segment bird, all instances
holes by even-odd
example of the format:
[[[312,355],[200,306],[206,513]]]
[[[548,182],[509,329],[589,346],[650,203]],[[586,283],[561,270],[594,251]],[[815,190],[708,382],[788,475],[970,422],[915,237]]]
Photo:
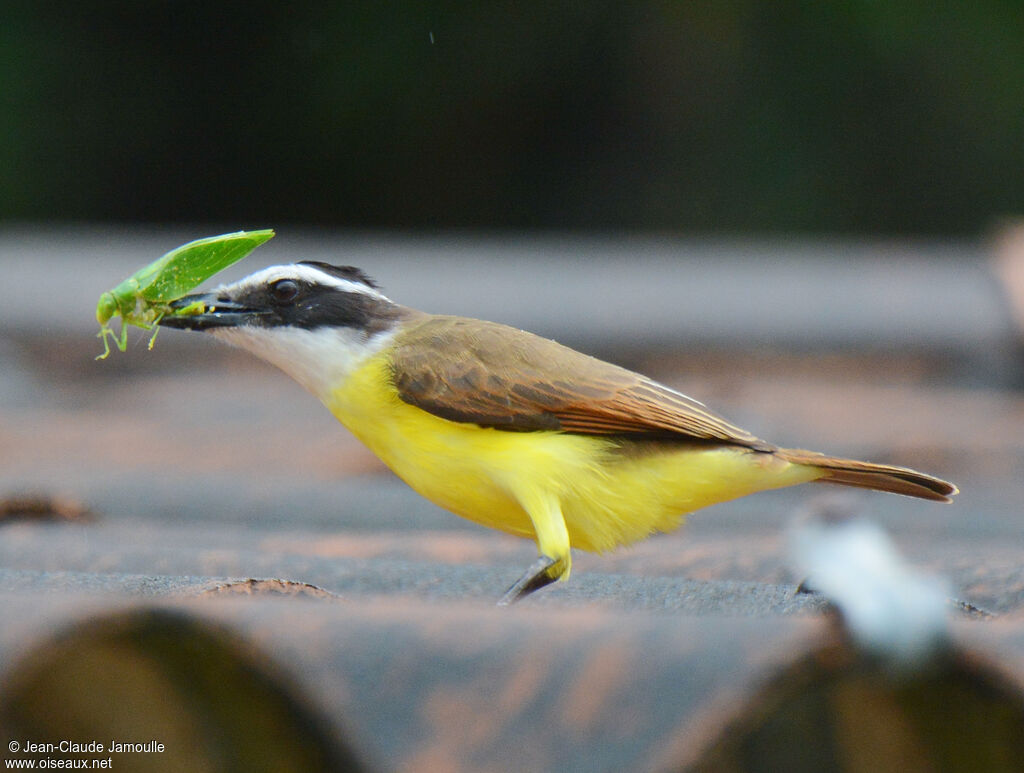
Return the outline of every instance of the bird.
[[[757,492],[814,481],[877,490],[948,503],[958,491],[953,484],[915,470],[775,446],[728,421],[698,401],[651,378],[514,327],[477,319],[424,312],[393,302],[363,270],[314,260],[267,267],[235,282],[173,301],[160,326],[204,332],[277,366],[320,400],[332,414],[412,489],[439,506],[472,521],[536,542],[539,556],[498,601],[505,606],[570,575],[573,548],[602,553],[677,528],[695,510]]]

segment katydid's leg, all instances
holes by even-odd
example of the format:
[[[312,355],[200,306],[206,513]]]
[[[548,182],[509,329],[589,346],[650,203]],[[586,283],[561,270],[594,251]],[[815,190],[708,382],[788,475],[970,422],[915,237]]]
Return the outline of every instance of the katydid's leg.
[[[108,336],[112,337],[115,335],[111,329],[108,326],[104,325],[96,336],[102,339],[104,346],[104,352],[94,359],[99,360],[106,359],[110,353],[110,348],[108,338]]]
[[[149,341],[148,346],[148,350],[152,350],[154,346],[155,339],[160,329],[159,326],[159,322],[165,314],[159,313],[152,323],[152,327],[154,331]]]
[[[121,324],[120,337],[114,339],[119,349],[122,353],[126,352],[127,346],[128,326],[122,317]]]

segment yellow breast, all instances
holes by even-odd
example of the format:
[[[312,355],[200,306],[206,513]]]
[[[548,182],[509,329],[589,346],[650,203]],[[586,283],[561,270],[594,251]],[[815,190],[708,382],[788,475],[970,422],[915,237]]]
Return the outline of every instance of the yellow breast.
[[[621,440],[549,431],[511,432],[444,420],[402,401],[391,383],[386,349],[370,358],[323,399],[334,415],[414,490],[440,506],[473,521],[523,537],[534,537],[532,522],[519,503],[536,492],[558,498],[573,547],[602,551],[677,527],[683,514],[709,505],[765,489],[792,485],[820,477],[821,472],[802,465],[792,465],[769,454],[722,446],[663,444],[641,446]]]

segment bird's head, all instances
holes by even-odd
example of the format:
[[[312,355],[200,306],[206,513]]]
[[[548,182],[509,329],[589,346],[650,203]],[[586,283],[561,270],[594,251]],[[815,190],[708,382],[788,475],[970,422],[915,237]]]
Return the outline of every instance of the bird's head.
[[[408,310],[382,295],[374,281],[358,268],[311,261],[269,267],[236,282],[220,286],[211,292],[189,295],[170,303],[173,312],[160,320],[160,326],[208,332],[224,342],[243,348],[276,365],[323,399],[367,357],[379,351],[389,341]]]

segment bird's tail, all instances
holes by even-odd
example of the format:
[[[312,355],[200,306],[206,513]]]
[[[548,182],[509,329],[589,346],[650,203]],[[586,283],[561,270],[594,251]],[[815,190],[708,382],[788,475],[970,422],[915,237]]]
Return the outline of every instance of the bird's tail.
[[[936,501],[950,503],[959,490],[952,483],[903,467],[839,458],[801,449],[776,449],[775,455],[791,463],[815,467],[823,471],[823,476],[817,481],[894,493]]]

